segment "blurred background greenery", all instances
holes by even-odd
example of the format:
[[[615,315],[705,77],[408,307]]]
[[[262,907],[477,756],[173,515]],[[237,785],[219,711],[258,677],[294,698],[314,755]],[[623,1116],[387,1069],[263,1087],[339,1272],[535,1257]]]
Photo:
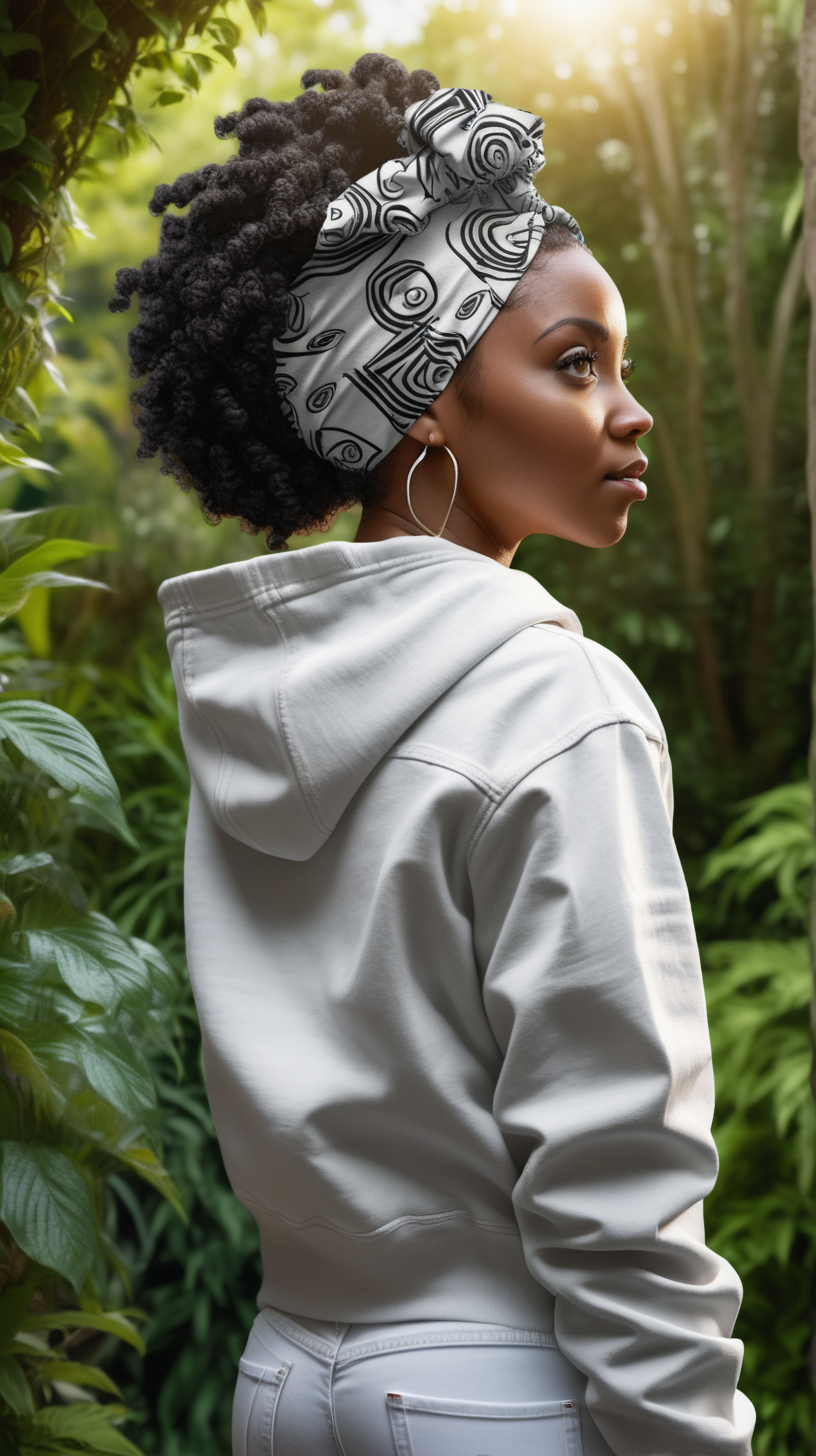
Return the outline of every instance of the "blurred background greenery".
[[[810,722],[811,606],[804,465],[807,306],[802,279],[801,174],[796,147],[799,3],[793,0],[409,0],[268,0],[262,34],[238,2],[224,11],[241,32],[232,60],[191,67],[183,83],[159,64],[142,68],[127,103],[144,125],[124,155],[121,125],[101,125],[71,193],[87,231],[73,234],[61,283],[67,313],[53,328],[57,354],[27,382],[38,416],[36,453],[56,474],[10,462],[0,473],[0,506],[23,510],[59,506],[83,537],[115,549],[90,561],[110,592],[34,590],[1,647],[8,664],[30,675],[21,688],[77,716],[95,735],[119,784],[137,849],[89,824],[71,831],[70,862],[91,911],[103,909],[123,933],[157,945],[177,975],[167,1006],[173,1044],[146,1048],[159,1096],[154,1138],[189,1218],[185,1225],[162,1192],[121,1169],[108,1179],[103,1218],[118,1264],[109,1271],[108,1303],[126,1299],[146,1313],[146,1355],[102,1335],[93,1356],[117,1380],[132,1416],[127,1433],[145,1454],[211,1456],[228,1451],[231,1390],[260,1280],[255,1225],[227,1188],[203,1089],[195,1014],[184,972],[181,883],[187,780],[155,591],[163,578],[263,550],[230,521],[214,529],[154,465],[134,465],[126,350],[127,317],[108,314],[114,272],[156,250],[159,224],[146,211],[154,185],[230,152],[213,134],[212,119],[253,95],[292,97],[306,66],[347,66],[372,47],[435,71],[443,85],[482,86],[500,100],[541,113],[546,121],[543,195],[575,213],[595,254],[620,285],[628,309],[636,393],[654,415],[647,505],[635,507],[623,543],[598,553],[543,537],[526,542],[516,562],[577,611],[587,633],[621,654],[647,686],[667,724],[675,771],[678,841],[690,883],[706,971],[717,1077],[721,1181],[706,1207],[710,1242],[734,1262],[746,1285],[737,1333],[747,1342],[743,1386],[759,1410],[756,1456],[805,1456],[815,1437],[808,1351],[813,1329],[815,1117],[808,1088],[810,975],[805,923],[814,856],[806,762]],[[331,534],[353,536],[353,512]]]

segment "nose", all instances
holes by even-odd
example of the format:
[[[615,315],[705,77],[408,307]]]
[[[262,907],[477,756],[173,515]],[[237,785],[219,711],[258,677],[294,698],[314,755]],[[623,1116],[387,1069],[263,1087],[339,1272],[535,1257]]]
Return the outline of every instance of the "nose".
[[[637,439],[648,433],[652,429],[654,421],[649,412],[638,403],[624,386],[621,399],[616,404],[609,421],[610,432],[615,438],[622,439],[630,438]]]

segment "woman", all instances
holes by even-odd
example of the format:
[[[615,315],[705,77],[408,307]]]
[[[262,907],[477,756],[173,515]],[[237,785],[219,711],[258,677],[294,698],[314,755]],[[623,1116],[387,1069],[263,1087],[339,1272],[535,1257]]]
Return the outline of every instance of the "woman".
[[[165,583],[161,595],[193,783],[186,866],[188,958],[201,1020],[209,1094],[230,1182],[259,1223],[265,1276],[234,1402],[235,1455],[490,1456],[711,1456],[749,1452],[752,1408],[735,1390],[741,1347],[730,1339],[740,1288],[731,1268],[705,1248],[701,1207],[715,1179],[710,1054],[692,921],[670,827],[670,774],[663,729],[648,696],[615,656],[582,638],[577,619],[528,576],[506,570],[524,536],[541,531],[600,548],[620,539],[646,463],[637,443],[652,421],[628,393],[624,305],[568,215],[542,201],[531,180],[541,165],[541,120],[370,55],[349,73],[307,72],[304,94],[288,105],[255,100],[216,127],[240,139],[239,157],[157,189],[153,210],[193,203],[186,218],[165,217],[159,256],[118,276],[119,308],[138,290],[142,314],[131,338],[143,456],[157,452],[213,519],[236,515],[278,547],[362,500],[358,539],[222,567]]]

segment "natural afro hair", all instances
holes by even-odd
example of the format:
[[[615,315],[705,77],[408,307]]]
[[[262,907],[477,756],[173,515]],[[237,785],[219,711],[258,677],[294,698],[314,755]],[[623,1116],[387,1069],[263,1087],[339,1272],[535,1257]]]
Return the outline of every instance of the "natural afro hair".
[[[377,494],[376,475],[343,470],[313,455],[282,414],[276,388],[274,339],[286,329],[289,286],[313,253],[329,204],[356,180],[396,155],[406,107],[438,90],[437,78],[382,55],[366,54],[348,72],[309,70],[302,77],[304,92],[289,103],[256,98],[214,124],[217,137],[237,136],[240,151],[221,165],[213,163],[156,188],[149,211],[161,216],[170,204],[190,208],[186,216],[164,216],[158,253],[139,268],[119,270],[111,310],[126,311],[135,292],[139,297],[139,322],[128,335],[132,377],[147,376],[132,396],[140,435],[139,460],[161,454],[162,470],[196,492],[208,520],[237,516],[251,532],[265,531],[270,549],[282,548],[289,534],[317,529],[354,501],[371,502]]]

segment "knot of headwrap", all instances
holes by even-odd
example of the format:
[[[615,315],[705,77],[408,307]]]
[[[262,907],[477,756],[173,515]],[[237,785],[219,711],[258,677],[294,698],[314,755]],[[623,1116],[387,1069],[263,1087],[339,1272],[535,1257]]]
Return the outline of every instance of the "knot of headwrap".
[[[275,343],[277,383],[285,413],[307,444],[319,456],[345,468],[372,469],[446,387],[458,364],[478,341],[532,261],[547,225],[562,223],[583,240],[574,218],[543,200],[531,180],[544,164],[541,137],[543,122],[532,114],[493,103],[484,91],[449,88],[409,108],[401,141],[409,156],[389,161],[352,185],[330,205],[312,258],[292,284],[288,329]]]

